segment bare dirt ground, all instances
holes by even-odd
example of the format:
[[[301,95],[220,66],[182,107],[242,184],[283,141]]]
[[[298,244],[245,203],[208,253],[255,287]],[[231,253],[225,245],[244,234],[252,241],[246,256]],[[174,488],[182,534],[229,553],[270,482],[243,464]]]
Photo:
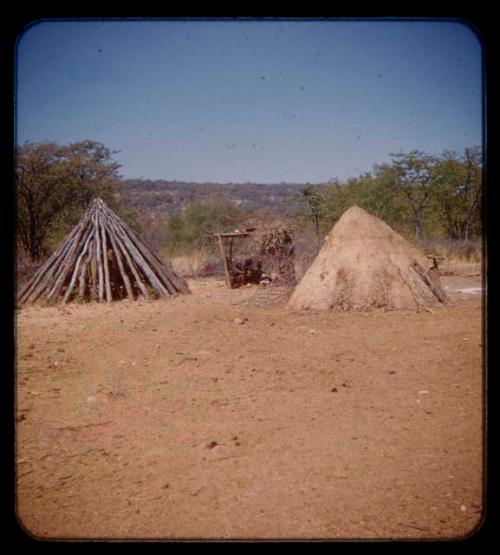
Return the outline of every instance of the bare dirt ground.
[[[459,274],[441,278],[451,299],[447,306],[417,313],[412,311],[354,313],[288,312],[282,307],[257,308],[246,302],[256,288],[229,291],[217,280],[190,281],[193,294],[165,301],[22,308],[18,313],[16,325],[17,359],[16,391],[17,511],[19,521],[29,533],[42,538],[226,538],[235,539],[458,538],[475,531],[483,516],[483,353],[481,280],[478,267],[466,266]]]

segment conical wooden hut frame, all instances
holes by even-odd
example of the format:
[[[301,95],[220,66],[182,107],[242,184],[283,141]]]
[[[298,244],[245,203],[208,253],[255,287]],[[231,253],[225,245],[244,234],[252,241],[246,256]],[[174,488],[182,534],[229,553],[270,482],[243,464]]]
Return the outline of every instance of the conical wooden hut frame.
[[[183,278],[175,274],[169,264],[164,264],[139,238],[135,232],[112,211],[101,199],[97,198],[91,204],[77,225],[21,291],[18,297],[19,304],[30,303],[42,298],[50,303],[60,301],[64,303],[76,299],[83,301],[94,300],[99,302],[126,299],[169,297],[181,293],[190,293],[188,286]]]

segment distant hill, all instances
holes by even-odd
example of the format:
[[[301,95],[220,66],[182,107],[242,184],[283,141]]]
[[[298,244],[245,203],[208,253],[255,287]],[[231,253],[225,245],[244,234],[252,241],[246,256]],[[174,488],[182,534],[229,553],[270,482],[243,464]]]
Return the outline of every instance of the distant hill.
[[[194,201],[202,201],[215,194],[231,201],[240,208],[252,212],[266,209],[279,214],[286,214],[294,211],[300,204],[300,191],[308,184],[294,183],[264,184],[252,183],[197,183],[161,180],[127,179],[122,181],[121,188],[119,194],[120,200],[140,210],[160,214],[181,212],[186,205]]]

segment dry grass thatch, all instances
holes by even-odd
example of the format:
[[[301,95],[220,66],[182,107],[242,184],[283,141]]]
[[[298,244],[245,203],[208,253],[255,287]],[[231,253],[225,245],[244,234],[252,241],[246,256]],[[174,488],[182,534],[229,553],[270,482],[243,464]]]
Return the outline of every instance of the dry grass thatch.
[[[345,212],[327,237],[322,248],[296,288],[288,303],[289,308],[302,309],[366,310],[372,308],[399,309],[413,309],[445,302],[446,298],[436,271],[428,269],[429,262],[403,238],[382,221],[356,206],[354,206]]]

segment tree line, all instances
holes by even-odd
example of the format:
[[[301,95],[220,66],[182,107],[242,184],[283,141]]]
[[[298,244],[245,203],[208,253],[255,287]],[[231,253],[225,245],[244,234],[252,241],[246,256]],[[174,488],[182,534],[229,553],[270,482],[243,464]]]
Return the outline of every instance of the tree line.
[[[113,158],[116,152],[95,141],[87,140],[64,145],[47,141],[39,143],[26,142],[16,148],[16,172],[17,240],[20,251],[35,262],[49,253],[78,220],[94,197],[99,196],[140,232],[159,237],[158,241],[170,251],[180,250],[186,252],[199,246],[208,232],[227,230],[242,222],[247,214],[222,196],[202,201],[194,200],[180,214],[170,214],[166,221],[154,223],[155,229],[148,230],[148,218],[144,217],[132,206],[123,201],[127,191],[119,174],[120,165]],[[417,241],[429,237],[466,241],[481,235],[483,194],[482,153],[480,147],[468,147],[463,152],[447,151],[438,156],[418,151],[392,154],[390,162],[374,166],[373,170],[342,182],[336,179],[326,184],[305,186],[296,193],[302,201],[302,208],[290,207],[290,216],[304,222],[315,234],[319,245],[323,236],[347,208],[356,203],[398,230],[414,236]]]
[[[414,237],[417,242],[429,237],[468,241],[481,235],[482,231],[483,187],[482,151],[478,146],[465,148],[463,152],[446,151],[441,155],[431,155],[417,150],[391,154],[391,162],[374,166],[373,171],[343,182],[333,180],[325,186],[308,185],[302,190],[305,212],[313,224],[318,239],[322,231],[328,230],[347,208],[356,204],[380,218],[396,229]]]

